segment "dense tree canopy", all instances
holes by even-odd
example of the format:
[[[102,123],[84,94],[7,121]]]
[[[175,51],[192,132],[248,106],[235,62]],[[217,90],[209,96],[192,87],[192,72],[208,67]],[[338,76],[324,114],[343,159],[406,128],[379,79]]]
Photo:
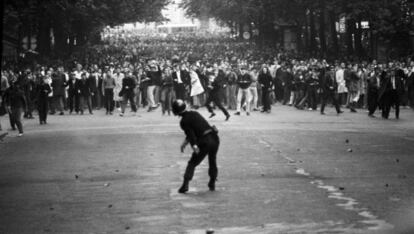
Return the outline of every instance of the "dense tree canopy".
[[[363,45],[364,33],[369,34],[372,41],[368,44],[372,45],[378,39],[388,42],[408,37],[408,33],[413,28],[414,10],[414,3],[409,0],[305,0],[185,0],[181,3],[189,16],[198,17],[206,14],[233,28],[241,37],[241,32],[246,31],[246,27],[259,29],[260,34],[259,38],[274,40],[280,27],[286,27],[295,28],[299,39],[304,38],[302,47],[309,49],[311,54],[318,50],[324,55],[329,49],[338,52],[340,43],[336,28],[340,18],[346,19],[346,33],[343,37],[342,43],[346,46],[348,54],[364,55]],[[369,33],[361,30],[361,22],[369,22]]]
[[[130,22],[139,22],[158,21],[163,20],[161,10],[168,4],[168,0],[4,0],[3,26],[6,31],[15,32],[19,32],[19,34],[36,36],[40,43],[38,49],[39,53],[48,54],[52,50],[50,41],[55,42],[56,48],[60,48],[56,52],[66,49],[65,46],[70,45],[81,45],[94,39],[104,27],[108,25],[112,26]],[[54,40],[48,40],[53,30]]]

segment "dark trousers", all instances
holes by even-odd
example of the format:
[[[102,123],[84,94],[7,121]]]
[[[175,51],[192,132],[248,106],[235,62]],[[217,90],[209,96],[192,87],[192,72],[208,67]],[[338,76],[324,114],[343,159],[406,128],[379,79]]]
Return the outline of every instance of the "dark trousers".
[[[85,102],[88,108],[89,112],[90,113],[92,114],[92,107],[91,96],[80,96],[79,105],[80,105],[79,108],[81,113],[83,114],[85,107]]]
[[[125,95],[124,93],[121,105],[122,113],[125,113],[126,106],[129,100],[131,108],[133,112],[137,112],[137,108],[135,104],[135,95],[133,91],[128,91],[130,92],[125,92]]]
[[[24,114],[24,117],[29,118],[29,117],[33,117],[32,114],[34,107],[34,102],[31,97],[30,93],[27,93],[25,96],[27,104],[27,106],[26,110]]]
[[[382,112],[382,117],[387,118],[389,117],[390,110],[392,105],[395,105],[395,115],[398,120],[399,116],[399,112],[400,102],[400,98],[398,93],[397,90],[392,90],[385,93],[383,98],[384,104]]]
[[[68,98],[68,102],[70,114],[74,109],[77,112],[79,112],[79,95],[75,93],[69,92]]]
[[[40,123],[45,122],[46,122],[47,118],[48,108],[48,103],[47,99],[45,99],[39,98],[38,101],[37,106],[38,104],[39,119]]]
[[[12,106],[11,111],[10,113],[9,111],[9,116],[11,128],[14,129],[15,129],[17,125],[17,127],[19,131],[19,133],[23,133],[22,117],[23,109],[21,108],[13,108]]]
[[[267,111],[271,110],[270,95],[270,93],[269,88],[262,88],[262,97],[263,111]]]
[[[407,91],[408,98],[408,102],[411,107],[414,108],[414,85],[412,85],[408,87],[408,93]]]
[[[114,108],[114,103],[113,98],[114,94],[113,89],[105,89],[104,92],[104,99],[105,105],[104,105],[107,112],[113,112]]]
[[[57,96],[53,96],[52,98],[52,102],[50,108],[52,113],[55,113],[56,111],[56,110],[60,112],[63,112],[64,107],[63,102],[64,104],[64,97],[63,95],[59,95]]]
[[[185,100],[186,98],[186,90],[184,84],[177,84],[175,88],[175,93],[176,99],[178,99]]]
[[[161,91],[161,97],[162,109],[163,115],[166,111],[170,114],[172,106],[172,103],[174,96],[173,88],[171,87],[163,87]]]
[[[326,91],[322,93],[321,108],[320,112],[323,113],[325,108],[326,104],[330,98],[332,100],[332,104],[334,105],[337,112],[338,113],[340,113],[340,110],[338,98],[337,94],[334,93],[336,92],[330,91]]]
[[[206,104],[205,104],[209,112],[212,113],[214,112],[213,109],[210,104],[213,103],[222,111],[225,116],[229,116],[229,114],[228,112],[222,104],[219,92],[211,92],[207,99]]]
[[[209,164],[209,168],[208,173],[211,180],[215,180],[218,176],[218,172],[216,160],[216,156],[219,148],[219,139],[218,135],[214,133],[210,133],[199,140],[198,146],[200,150],[199,154],[193,153],[189,161],[184,175],[184,180],[191,181],[194,175],[195,168],[203,161],[207,154],[208,156]]]
[[[317,91],[315,86],[309,86],[308,89],[308,107],[314,109],[314,110],[317,109]]]
[[[368,95],[367,99],[368,103],[368,107],[369,115],[373,115],[375,112],[378,106],[378,90],[368,90]]]
[[[283,88],[283,103],[281,104],[285,105],[289,102],[290,98],[290,96],[291,90],[289,86],[285,85]]]

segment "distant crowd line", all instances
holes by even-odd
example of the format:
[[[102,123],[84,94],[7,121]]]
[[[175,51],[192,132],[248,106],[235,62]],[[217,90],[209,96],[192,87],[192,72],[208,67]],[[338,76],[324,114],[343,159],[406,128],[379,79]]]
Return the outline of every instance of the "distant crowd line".
[[[235,116],[244,112],[248,115],[255,110],[270,114],[273,103],[278,102],[301,109],[318,110],[325,115],[325,105],[331,102],[339,115],[346,108],[355,113],[360,108],[368,110],[368,116],[373,117],[376,110],[380,108],[382,117],[388,120],[391,108],[395,108],[395,117],[399,118],[399,106],[414,107],[414,62],[409,59],[381,63],[374,60],[369,62],[326,61],[319,59],[301,59],[284,52],[261,48],[243,43],[234,43],[227,41],[182,41],[161,39],[157,41],[133,41],[127,40],[109,41],[102,45],[93,47],[69,63],[56,62],[48,65],[36,65],[22,68],[2,67],[0,92],[1,102],[0,115],[9,115],[11,129],[19,129],[19,135],[23,134],[22,116],[29,119],[34,118],[33,111],[37,111],[40,124],[47,124],[47,114],[93,114],[94,110],[105,109],[107,115],[113,115],[116,109],[120,116],[124,116],[128,103],[134,115],[140,107],[150,112],[160,108],[163,115],[171,115],[171,102],[176,99],[185,100],[192,108],[207,107],[212,117],[216,116],[213,106],[218,107],[229,121],[230,115],[229,110],[234,110]]]

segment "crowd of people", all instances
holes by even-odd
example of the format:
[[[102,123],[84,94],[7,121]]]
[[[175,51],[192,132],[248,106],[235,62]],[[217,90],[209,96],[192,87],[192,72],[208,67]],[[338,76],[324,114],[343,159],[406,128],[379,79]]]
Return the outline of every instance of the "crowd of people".
[[[124,116],[128,105],[134,115],[140,107],[149,112],[161,109],[161,115],[171,115],[171,102],[176,99],[182,99],[193,108],[207,107],[211,118],[215,116],[215,106],[222,111],[227,121],[231,117],[229,110],[234,110],[234,115],[241,115],[243,111],[248,115],[254,111],[270,113],[273,104],[277,102],[303,110],[319,111],[323,116],[327,102],[332,104],[339,115],[346,109],[356,113],[358,109],[367,109],[369,117],[375,117],[374,113],[379,107],[383,118],[388,119],[391,108],[395,108],[395,117],[399,119],[399,110],[401,106],[414,108],[414,60],[408,58],[380,63],[376,61],[327,61],[322,59],[306,58],[278,49],[265,48],[250,42],[237,42],[232,39],[163,37],[153,37],[143,39],[139,37],[115,38],[108,37],[102,44],[90,47],[74,55],[66,61],[55,61],[44,64],[34,64],[24,67],[12,66],[8,64],[2,64],[0,96],[1,96],[0,114],[9,116],[11,128],[19,130],[19,136],[23,135],[22,117],[32,120],[34,110],[38,113],[39,125],[47,124],[47,115],[84,114],[86,110],[91,115],[97,110],[104,108],[107,115]]]

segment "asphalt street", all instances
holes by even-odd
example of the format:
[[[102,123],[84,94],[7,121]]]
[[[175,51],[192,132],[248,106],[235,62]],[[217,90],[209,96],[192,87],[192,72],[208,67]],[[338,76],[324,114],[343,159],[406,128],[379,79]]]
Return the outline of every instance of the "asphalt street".
[[[181,184],[184,170],[191,153],[190,147],[182,154],[178,148],[185,136],[179,127],[179,118],[174,116],[161,116],[161,110],[149,113],[141,108],[136,117],[129,113],[124,118],[117,115],[107,116],[103,110],[95,111],[94,115],[77,115],[49,116],[48,124],[40,126],[37,119],[24,121],[25,135],[21,137],[11,130],[0,144],[0,233],[177,233],[200,234],[211,228],[214,233],[236,234],[255,233],[264,234],[285,233],[414,233],[414,110],[402,109],[399,120],[392,119],[369,118],[363,109],[354,114],[347,111],[338,117],[330,107],[324,117],[313,111],[300,111],[290,107],[275,105],[271,114],[254,113],[250,116],[232,116],[229,122],[224,121],[224,115],[218,111],[216,117],[208,121],[218,127],[221,143],[218,157],[219,175],[216,192],[208,192],[208,164],[205,160],[197,169],[188,194],[178,194],[177,190]],[[3,129],[9,127],[7,118],[1,117]],[[198,110],[208,118],[205,108]]]

